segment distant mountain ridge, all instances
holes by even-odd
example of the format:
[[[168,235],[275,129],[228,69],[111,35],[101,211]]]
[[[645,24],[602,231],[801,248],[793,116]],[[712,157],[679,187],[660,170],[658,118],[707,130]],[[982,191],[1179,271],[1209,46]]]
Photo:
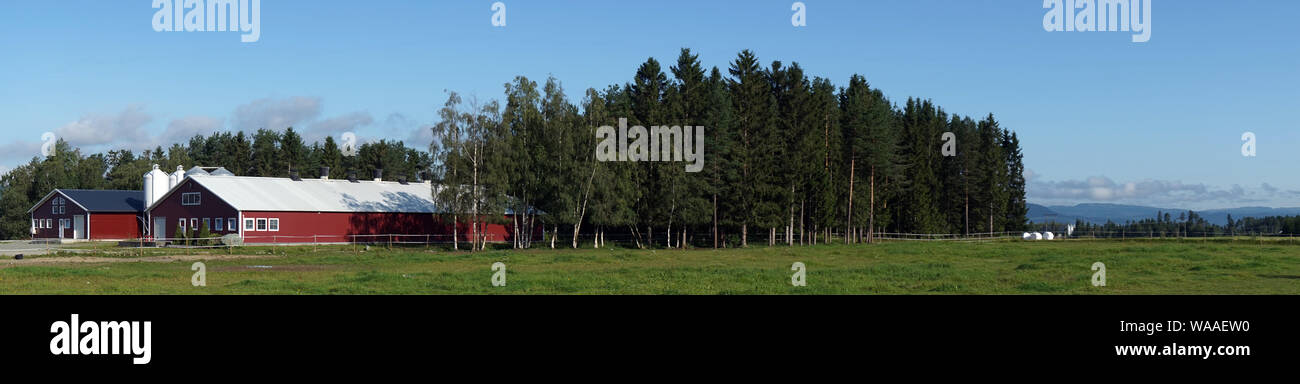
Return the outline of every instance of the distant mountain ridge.
[[[1176,219],[1180,212],[1187,212],[1187,209],[1151,207],[1145,206],[1099,203],[1088,203],[1071,206],[1047,206],[1030,203],[1027,218],[1034,223],[1042,223],[1052,221],[1060,223],[1071,223],[1078,220],[1104,225],[1108,220],[1118,224],[1150,218],[1155,218],[1158,213],[1168,213]],[[1300,208],[1242,207],[1236,208],[1195,211],[1212,224],[1225,225],[1229,214],[1235,220],[1246,217],[1289,216],[1300,215]]]

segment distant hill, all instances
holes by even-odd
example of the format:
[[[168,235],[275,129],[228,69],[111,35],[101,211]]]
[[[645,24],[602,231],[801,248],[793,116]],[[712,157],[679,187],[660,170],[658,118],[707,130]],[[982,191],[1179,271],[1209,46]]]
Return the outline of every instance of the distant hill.
[[[1136,221],[1148,218],[1155,218],[1158,213],[1167,212],[1176,218],[1179,212],[1186,212],[1186,209],[1098,203],[1079,204],[1074,206],[1046,206],[1030,203],[1028,217],[1031,222],[1038,223],[1053,221],[1060,223],[1073,222],[1077,219],[1102,225],[1109,220],[1119,224],[1129,221]],[[1222,225],[1226,224],[1227,216],[1231,215],[1235,220],[1245,217],[1289,216],[1300,215],[1300,208],[1241,207],[1237,208],[1197,211],[1197,213],[1213,224]]]

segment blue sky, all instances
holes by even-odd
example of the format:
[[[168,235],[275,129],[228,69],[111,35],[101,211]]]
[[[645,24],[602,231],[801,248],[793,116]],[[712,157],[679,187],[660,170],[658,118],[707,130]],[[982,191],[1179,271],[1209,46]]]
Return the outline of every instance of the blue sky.
[[[1042,0],[806,1],[807,27],[791,26],[791,1],[552,1],[506,0],[506,27],[493,27],[491,1],[262,1],[259,42],[241,44],[238,32],[154,32],[152,0],[81,1],[7,1],[0,16],[0,172],[38,155],[43,132],[53,132],[89,151],[122,148],[142,149],[216,130],[256,129],[261,124],[290,124],[316,138],[352,131],[364,139],[388,138],[423,147],[447,89],[485,99],[501,98],[503,84],[519,74],[538,80],[554,74],[574,98],[585,89],[629,81],[637,66],[648,57],[672,63],[681,47],[693,48],[707,66],[725,67],[741,49],[753,49],[763,61],[799,62],[809,73],[843,84],[857,72],[899,103],[912,95],[933,99],[952,113],[979,116],[992,112],[1023,140],[1031,203],[1113,202],[1197,209],[1243,206],[1300,206],[1300,128],[1290,116],[1300,109],[1300,49],[1292,21],[1300,11],[1298,1],[1154,1],[1150,42],[1133,44],[1130,32],[1046,32]],[[1241,156],[1241,134],[1247,131],[1257,134],[1257,157]]]

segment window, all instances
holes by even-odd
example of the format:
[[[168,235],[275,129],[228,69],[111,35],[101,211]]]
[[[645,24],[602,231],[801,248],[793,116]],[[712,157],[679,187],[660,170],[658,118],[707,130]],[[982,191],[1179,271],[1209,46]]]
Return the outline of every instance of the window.
[[[53,226],[52,219],[45,219],[45,227],[48,228],[53,228]]]
[[[51,208],[51,213],[54,214],[58,214],[58,205],[52,205]]]
[[[205,228],[209,231],[213,230],[212,229],[212,223],[210,218],[204,218],[202,219],[203,225],[202,229],[203,228]]]
[[[190,223],[189,227],[196,230],[199,228],[198,225],[198,219],[196,218],[190,218]]]
[[[224,221],[223,218],[216,218],[214,227],[216,231],[221,231],[225,229]]]
[[[229,231],[236,231],[236,228],[237,222],[235,218],[228,218],[227,223],[228,232]]]
[[[66,229],[71,227],[70,224],[70,220],[68,219],[60,219],[60,228]]]
[[[256,219],[257,226],[257,230],[260,231],[265,231],[267,228],[267,219],[261,218],[257,218],[259,219]]]
[[[186,229],[186,223],[187,225],[186,219],[182,218],[178,220],[178,228],[183,231]]]
[[[272,231],[278,231],[279,229],[279,219],[277,218],[273,218],[269,219],[269,230]]]
[[[254,219],[248,218],[250,219],[244,219],[244,229],[247,231],[251,231],[255,229],[254,226]]]
[[[188,193],[182,193],[182,205],[193,206],[200,205],[200,192],[192,192]]]

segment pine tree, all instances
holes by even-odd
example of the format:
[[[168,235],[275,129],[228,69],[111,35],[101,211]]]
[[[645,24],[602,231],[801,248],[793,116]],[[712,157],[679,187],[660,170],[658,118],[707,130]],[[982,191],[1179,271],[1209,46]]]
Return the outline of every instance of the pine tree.
[[[808,244],[816,244],[819,234],[825,241],[829,241],[828,233],[831,228],[837,225],[843,193],[846,183],[838,177],[845,172],[841,170],[844,156],[839,101],[835,86],[826,78],[815,78],[812,84],[812,93],[810,99],[810,120],[813,124],[803,143],[804,150],[813,154],[811,174],[806,180],[805,189],[809,197],[807,218],[811,227]]]
[[[732,152],[735,165],[740,168],[739,180],[731,197],[737,212],[733,219],[738,221],[740,228],[740,244],[743,248],[747,245],[750,225],[761,227],[778,225],[782,206],[773,197],[782,187],[773,184],[774,179],[773,164],[778,154],[773,147],[777,138],[773,129],[774,103],[766,77],[752,52],[745,50],[740,53],[729,69],[731,78],[727,80],[734,109],[736,141]]]
[[[703,153],[697,153],[696,156],[704,156],[705,166],[716,159],[717,154],[708,150],[702,143],[695,143],[696,137],[695,130],[703,129],[706,135],[719,128],[710,121],[710,108],[711,86],[697,56],[683,47],[675,65],[670,68],[675,80],[670,86],[673,95],[669,105],[671,125],[692,126],[696,127],[688,136],[683,128],[683,150],[692,151],[697,147],[705,149]],[[708,173],[704,171],[691,173],[685,171],[685,166],[680,163],[671,163],[665,168],[666,172],[679,174],[679,188],[675,194],[677,207],[674,219],[680,222],[682,230],[678,236],[678,247],[684,247],[690,240],[690,228],[695,230],[712,222],[712,202],[710,193]]]
[[[1006,194],[1007,200],[1005,218],[1005,231],[1022,231],[1028,227],[1027,218],[1028,209],[1026,198],[1023,157],[1018,138],[1015,133],[1008,130],[1003,130],[1002,135],[1001,149],[1006,158],[1007,173],[1006,178]]]

